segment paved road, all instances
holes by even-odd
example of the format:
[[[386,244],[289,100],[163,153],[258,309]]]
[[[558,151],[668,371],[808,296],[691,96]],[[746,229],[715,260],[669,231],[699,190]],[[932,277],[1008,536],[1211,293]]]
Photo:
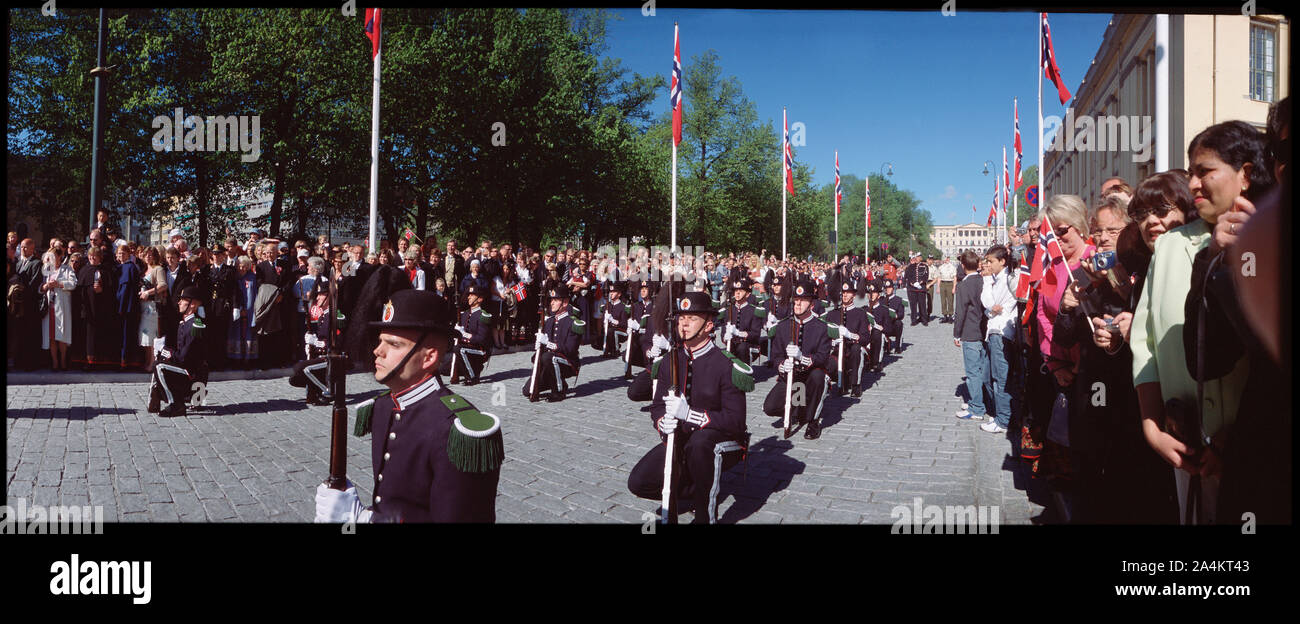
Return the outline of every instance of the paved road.
[[[8,385],[6,399],[7,501],[46,505],[103,505],[106,521],[309,522],[314,514],[314,487],[327,476],[330,408],[305,406],[300,389],[290,387],[285,379],[218,380],[209,385],[208,406],[186,418],[160,418],[144,411],[148,384],[139,382]],[[718,516],[727,523],[894,523],[890,511],[921,496],[925,505],[998,505],[1004,525],[1037,522],[1045,501],[1026,495],[1027,479],[1007,437],[980,432],[977,424],[954,419],[962,376],[960,351],[951,344],[951,326],[932,322],[929,327],[906,327],[904,354],[887,358],[884,376],[865,389],[862,398],[831,398],[824,409],[822,438],[811,442],[798,434],[786,441],[761,410],[762,399],[776,381],[775,374],[760,366],[755,390],[748,394],[748,426],[754,437],[749,460],[723,476]],[[496,508],[499,523],[638,523],[658,502],[639,499],[627,492],[627,473],[658,439],[645,412],[626,398],[621,366],[583,346],[583,367],[575,395],[559,403],[529,403],[518,393],[528,370],[528,352],[497,355],[489,366],[486,383],[456,389],[481,408],[502,416],[506,451]],[[370,498],[370,438],[349,437],[349,472],[364,500]],[[350,403],[359,402],[380,388],[369,374],[349,376]]]

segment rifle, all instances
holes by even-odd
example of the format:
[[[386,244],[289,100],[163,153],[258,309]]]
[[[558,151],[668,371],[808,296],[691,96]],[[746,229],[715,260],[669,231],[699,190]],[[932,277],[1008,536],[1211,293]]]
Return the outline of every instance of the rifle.
[[[339,340],[336,334],[336,318],[339,312],[338,305],[338,275],[333,275],[329,281],[330,308],[327,313],[328,317],[327,374],[334,400],[332,409],[331,426],[331,446],[329,476],[327,487],[341,491],[347,488],[346,470],[347,448],[347,410],[345,402],[346,394],[346,371],[347,355],[340,350]]]
[[[733,326],[735,319],[735,302],[734,289],[729,297],[728,322],[728,326]],[[734,335],[727,340],[727,350],[732,353],[733,349]]]
[[[837,357],[837,385],[838,389],[842,394],[843,388],[843,365],[844,343],[847,339],[844,335],[844,324],[845,316],[844,305],[841,301],[840,308],[840,329],[839,334],[840,342]]]
[[[793,382],[793,376],[795,364],[792,360],[790,368],[787,374],[787,381],[784,408],[784,438],[788,439],[791,435],[790,423],[791,401]],[[799,319],[792,313],[791,317],[792,329],[792,340],[790,344],[799,344]]]
[[[542,345],[538,344],[535,347],[535,356],[530,381],[530,385],[529,402],[537,402],[539,398],[537,379]],[[544,320],[541,328],[544,328]]]
[[[676,524],[676,505],[672,504],[671,496],[675,449],[676,445],[675,431],[667,435],[664,467],[662,497],[662,523],[667,524]],[[676,315],[671,313],[667,317],[670,334],[670,349],[668,353],[671,379],[671,392],[678,392],[678,368],[676,354],[679,343],[679,338],[676,326]],[[675,302],[675,298],[669,297],[670,301]]]
[[[634,332],[629,327],[627,334],[627,344],[625,350],[625,365],[624,378],[629,379],[632,377],[631,372],[630,356],[632,347],[632,343],[635,338]],[[631,318],[632,310],[629,306],[628,311],[629,320]]]

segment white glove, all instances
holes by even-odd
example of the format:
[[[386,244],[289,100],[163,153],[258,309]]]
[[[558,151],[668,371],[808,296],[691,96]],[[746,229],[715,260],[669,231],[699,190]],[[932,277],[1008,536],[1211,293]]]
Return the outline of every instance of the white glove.
[[[545,346],[546,346],[548,350],[554,351],[558,351],[558,347],[557,343],[553,342],[547,342]]]
[[[363,509],[359,499],[354,485],[348,480],[346,490],[340,491],[330,488],[324,483],[318,485],[315,500],[316,504],[315,523],[343,523],[351,521],[364,521],[369,519],[371,512]]]
[[[464,339],[468,340],[472,338],[472,334],[471,334],[463,329],[459,331]]]
[[[846,331],[847,330],[842,330],[842,335],[852,340],[856,341],[860,341],[860,335],[855,333]]]
[[[536,339],[535,342],[537,346],[545,346],[549,340],[547,334],[539,331],[536,335]]]
[[[641,329],[639,322],[634,319],[628,319],[628,329],[636,331]]]
[[[236,321],[240,320],[241,314],[241,309],[237,307],[232,310],[232,320]]]
[[[799,346],[795,344],[791,343],[786,346],[786,354],[788,358],[798,358],[802,355]]]
[[[832,347],[837,347],[841,344],[842,340],[841,338],[836,338],[831,341]]]
[[[673,391],[669,391],[665,397],[665,416],[669,416],[679,420],[687,420],[689,417],[689,406],[684,398]]]
[[[658,427],[661,432],[666,435],[671,434],[674,432],[678,422],[676,418],[666,415],[658,421]]]
[[[464,329],[462,325],[458,324],[454,326],[454,328],[457,332],[464,333]]]
[[[153,340],[153,347],[156,352],[161,351],[165,349],[165,337],[158,337]]]
[[[652,341],[653,346],[661,351],[669,350],[671,347],[670,341],[665,337],[657,334],[653,336]]]
[[[787,359],[778,364],[778,372],[784,374],[790,372],[792,367],[792,360]]]

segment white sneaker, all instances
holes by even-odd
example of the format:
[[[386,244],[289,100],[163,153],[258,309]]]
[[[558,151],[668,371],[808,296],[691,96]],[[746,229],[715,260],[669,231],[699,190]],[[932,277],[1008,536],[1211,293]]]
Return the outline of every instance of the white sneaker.
[[[997,434],[1006,432],[1007,428],[998,425],[995,420],[990,420],[981,425],[980,429],[986,432]]]
[[[982,422],[986,420],[986,417],[982,415],[974,415],[967,408],[956,413],[956,418],[966,420],[978,422]]]
[[[969,409],[968,403],[964,402],[963,401],[960,405],[960,406],[962,410],[966,410]]]

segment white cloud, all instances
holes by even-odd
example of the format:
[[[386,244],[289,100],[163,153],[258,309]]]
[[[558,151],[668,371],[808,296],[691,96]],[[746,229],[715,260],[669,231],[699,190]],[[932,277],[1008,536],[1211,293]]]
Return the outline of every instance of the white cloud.
[[[938,199],[954,199],[957,195],[957,191],[953,185],[947,185],[943,194],[938,197]]]
[[[968,194],[970,193],[966,194],[965,193],[964,198],[967,200],[972,200],[973,198],[972,194]]]

